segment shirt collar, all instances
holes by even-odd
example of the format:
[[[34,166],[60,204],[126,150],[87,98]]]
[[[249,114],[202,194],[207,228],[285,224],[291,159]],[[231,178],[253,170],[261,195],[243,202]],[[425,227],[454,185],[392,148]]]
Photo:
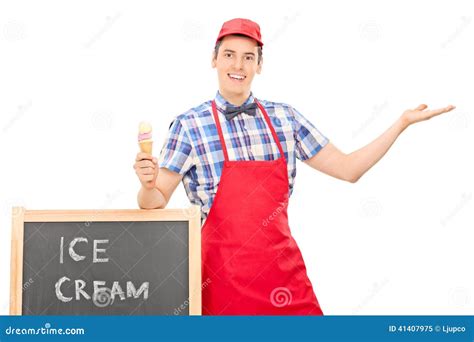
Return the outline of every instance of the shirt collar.
[[[234,105],[233,105],[226,100],[224,98],[220,93],[221,92],[217,91],[215,98],[216,107],[222,112],[228,107],[238,107]],[[252,92],[251,92],[249,96],[245,102],[241,105],[246,105],[254,102],[255,99]]]

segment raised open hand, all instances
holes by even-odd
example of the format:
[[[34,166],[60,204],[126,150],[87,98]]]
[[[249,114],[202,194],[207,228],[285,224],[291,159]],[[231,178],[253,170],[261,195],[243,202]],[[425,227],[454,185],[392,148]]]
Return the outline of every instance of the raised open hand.
[[[406,124],[408,126],[414,123],[422,121],[431,119],[433,117],[441,114],[446,113],[456,108],[452,105],[443,108],[432,110],[427,110],[428,106],[426,104],[422,104],[414,109],[409,109],[405,111],[402,115],[402,119]]]

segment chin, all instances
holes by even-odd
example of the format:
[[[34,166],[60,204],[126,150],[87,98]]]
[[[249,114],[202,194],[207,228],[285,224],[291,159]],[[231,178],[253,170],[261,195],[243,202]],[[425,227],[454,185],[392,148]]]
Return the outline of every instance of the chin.
[[[235,95],[241,95],[246,93],[250,90],[248,89],[243,87],[239,87],[231,86],[232,87],[227,87],[226,89],[228,93],[231,93]]]

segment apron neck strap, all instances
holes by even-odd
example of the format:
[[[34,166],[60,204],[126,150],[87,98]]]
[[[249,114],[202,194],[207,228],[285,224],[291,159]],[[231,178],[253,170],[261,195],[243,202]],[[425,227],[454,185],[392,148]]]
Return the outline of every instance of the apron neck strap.
[[[262,113],[269,128],[270,128],[273,138],[277,145],[280,153],[280,158],[284,158],[284,153],[280,142],[269,117],[266,111],[257,99],[255,99],[256,104]],[[212,104],[212,110],[214,118],[217,128],[221,145],[224,153],[225,161],[229,161],[228,154],[225,142],[223,135],[221,126],[219,118],[217,113],[217,109],[215,101],[213,99]]]

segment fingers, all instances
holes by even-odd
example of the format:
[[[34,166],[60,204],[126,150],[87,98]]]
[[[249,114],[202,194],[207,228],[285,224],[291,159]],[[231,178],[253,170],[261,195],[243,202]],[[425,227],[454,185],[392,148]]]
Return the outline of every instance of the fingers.
[[[434,116],[451,111],[452,110],[456,107],[452,106],[449,106],[447,107],[438,109],[429,111],[429,116]]]
[[[456,108],[454,105],[450,105],[446,107],[446,111],[450,111]]]
[[[155,169],[154,168],[146,167],[148,168],[143,168],[139,169],[139,171],[138,172],[142,175],[153,175],[155,173]]]
[[[455,107],[456,106],[449,105],[449,106],[442,108],[440,108],[435,110],[431,110],[423,112],[427,120],[431,118],[439,115],[450,111],[454,109]]]
[[[143,186],[150,188],[154,186],[156,178],[158,173],[156,169],[157,168],[148,167],[144,167],[146,168],[136,168],[136,173],[139,179]]]
[[[451,111],[452,110],[456,107],[452,105],[449,105],[449,106],[435,110],[434,111],[434,112],[439,114]]]
[[[155,172],[156,168],[156,166],[155,165],[149,166],[151,165],[141,165],[138,163],[144,163],[142,162],[138,162],[134,164],[134,168],[137,174],[152,174]]]
[[[137,154],[135,164],[133,165],[134,169],[147,168],[153,168],[153,169],[158,167],[158,162],[156,158],[151,155],[146,153],[141,152]]]
[[[157,165],[153,162],[149,160],[142,160],[135,163],[134,168],[153,168],[153,170],[156,166]]]
[[[144,160],[148,160],[153,161],[155,159],[156,161],[156,158],[155,158],[150,154],[142,152],[139,152],[136,157],[136,161]]]
[[[448,106],[443,108],[432,110],[432,112],[441,113],[448,112],[456,108],[455,106],[451,105]],[[429,107],[425,104],[420,104],[419,106],[414,109],[415,110],[420,110],[420,111],[424,110]]]
[[[456,108],[455,106],[451,105],[445,107],[433,110],[430,110],[422,113],[426,114],[426,116],[430,117],[438,115],[444,113],[448,112]],[[428,108],[429,107],[425,104],[421,104],[413,110],[418,111],[422,111]]]
[[[158,171],[158,160],[150,154],[141,152],[136,155],[136,161],[133,166],[138,177],[143,186],[147,188],[152,188],[154,185],[157,177]]]
[[[139,152],[135,158],[135,164],[133,164],[133,168],[134,168],[139,180],[145,188],[150,189],[154,187],[155,183],[158,173],[158,160],[150,154],[143,152]]]
[[[428,106],[425,104],[420,104],[419,106],[414,109],[415,110],[423,110],[427,108]]]
[[[156,158],[151,157],[151,161],[148,156],[142,156],[139,158],[145,158],[138,161],[137,160],[133,166],[133,167],[139,176],[144,175],[153,175],[158,167],[158,166]],[[136,159],[139,159],[138,155]]]

